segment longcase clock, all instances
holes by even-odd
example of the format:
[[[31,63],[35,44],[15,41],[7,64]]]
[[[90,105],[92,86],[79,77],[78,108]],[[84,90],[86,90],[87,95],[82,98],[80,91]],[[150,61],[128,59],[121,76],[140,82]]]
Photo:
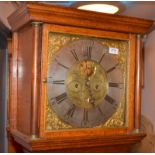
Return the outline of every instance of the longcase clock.
[[[141,81],[141,63],[141,35],[145,34],[152,25],[152,21],[142,19],[84,11],[71,8],[60,7],[44,4],[26,3],[9,17],[9,21],[13,31],[13,37],[12,44],[13,49],[10,68],[11,72],[9,77],[10,87],[9,119],[8,117],[9,124],[8,129],[13,141],[11,145],[15,146],[17,143],[21,150],[28,152],[129,152],[132,145],[140,141],[146,135],[140,131]]]

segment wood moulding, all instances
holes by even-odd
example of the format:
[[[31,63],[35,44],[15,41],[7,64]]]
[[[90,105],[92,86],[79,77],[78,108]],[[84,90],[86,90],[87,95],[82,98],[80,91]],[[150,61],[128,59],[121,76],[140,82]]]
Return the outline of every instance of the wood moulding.
[[[138,18],[127,17],[118,15],[105,14],[101,13],[87,11],[75,9],[76,8],[67,8],[58,6],[54,6],[50,5],[31,2],[27,2],[29,3],[26,3],[10,16],[8,19],[13,31],[17,30],[23,26],[31,22],[36,21],[43,22],[51,24],[56,24],[70,26],[80,27],[87,28],[104,30],[121,32],[134,33],[138,33],[143,34],[147,32],[149,28],[153,25],[153,21],[151,20],[146,20]]]
[[[96,136],[83,137],[67,138],[63,139],[59,138],[47,139],[41,139],[39,138],[33,139],[23,134],[16,130],[15,129],[12,133],[15,140],[16,141],[20,144],[21,144],[23,148],[30,152],[42,152],[40,151],[49,152],[47,151],[55,152],[59,151],[60,152],[70,152],[74,151],[79,152],[83,151],[84,152],[99,152],[95,149],[97,148],[101,148],[103,150],[101,151],[109,152],[113,152],[117,150],[111,150],[113,149],[107,150],[108,146],[109,148],[114,147],[118,148],[121,147],[120,151],[123,151],[123,147],[126,147],[134,144],[141,141],[142,138],[146,136],[145,134],[140,132],[138,133],[129,133],[125,135],[121,135],[103,136],[98,137]],[[86,149],[85,151],[81,149]],[[93,151],[92,148],[95,148]]]

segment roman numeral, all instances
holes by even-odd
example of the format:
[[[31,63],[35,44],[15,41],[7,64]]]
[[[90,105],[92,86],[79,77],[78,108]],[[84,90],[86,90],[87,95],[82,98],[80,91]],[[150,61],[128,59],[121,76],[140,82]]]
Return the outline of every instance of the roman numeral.
[[[123,87],[123,83],[117,83],[109,82],[109,87],[114,87],[122,89]]]
[[[111,68],[106,71],[107,73],[112,72],[115,68],[116,70],[116,68],[119,64],[120,63],[117,64],[113,67]]]
[[[64,84],[65,80],[56,80],[51,83],[55,84]]]
[[[111,97],[108,95],[106,95],[105,98],[105,100],[111,104],[114,104],[115,102],[115,100]]]
[[[90,59],[91,59],[92,46],[88,46],[87,48],[86,46],[86,50],[87,58]]]
[[[79,61],[79,59],[75,51],[75,49],[72,49],[71,52],[76,61]]]
[[[46,83],[61,84],[64,84],[65,80],[57,80],[53,81],[46,81]]]
[[[73,117],[74,112],[75,112],[76,107],[73,103],[73,106],[69,109],[65,115],[65,116],[68,120],[69,117]]]
[[[64,68],[68,70],[70,68],[60,63],[55,59],[55,60],[57,63],[59,65]]]
[[[106,94],[105,99],[106,101],[111,104],[114,109],[118,108],[117,107],[117,105],[114,99],[111,97],[107,95]]]
[[[103,54],[99,61],[97,62],[100,64],[106,53],[103,53]]]
[[[86,45],[85,46],[83,50],[84,54],[85,57],[86,55],[87,59],[91,59],[92,55],[92,50],[94,43],[94,41],[90,41],[90,43]]]
[[[83,117],[83,119],[81,123],[81,126],[86,126],[86,125],[88,121],[88,110],[84,108]]]
[[[50,99],[53,100],[53,105],[55,103],[59,104],[67,98],[67,94],[65,93],[63,93],[53,98]]]

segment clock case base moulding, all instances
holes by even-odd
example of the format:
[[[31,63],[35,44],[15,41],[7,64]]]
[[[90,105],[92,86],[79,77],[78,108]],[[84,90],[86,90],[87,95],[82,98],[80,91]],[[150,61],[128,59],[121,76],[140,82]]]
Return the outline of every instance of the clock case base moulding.
[[[147,135],[145,134],[140,132],[138,133],[134,133],[114,135],[104,136],[105,135],[99,136],[80,137],[74,138],[63,138],[47,139],[33,138],[26,136],[23,134],[17,131],[13,131],[13,136],[16,142],[17,142],[23,147],[25,151],[30,152],[75,152],[80,153],[85,152],[89,153],[98,152],[124,152],[130,152],[132,148],[132,144],[133,145],[141,141],[141,139],[145,137]]]

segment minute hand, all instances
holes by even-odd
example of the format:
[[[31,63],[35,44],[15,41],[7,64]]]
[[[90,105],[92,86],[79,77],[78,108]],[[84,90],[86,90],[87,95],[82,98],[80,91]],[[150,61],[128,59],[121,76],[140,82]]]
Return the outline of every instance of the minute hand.
[[[114,70],[119,64],[118,62],[116,65],[106,71],[108,73]]]
[[[90,99],[89,97],[88,100],[88,101],[91,105],[92,104],[93,107],[95,107],[95,99],[92,94],[92,92],[90,86],[90,81],[87,77],[86,82],[86,84],[85,84],[88,90],[89,94]]]

